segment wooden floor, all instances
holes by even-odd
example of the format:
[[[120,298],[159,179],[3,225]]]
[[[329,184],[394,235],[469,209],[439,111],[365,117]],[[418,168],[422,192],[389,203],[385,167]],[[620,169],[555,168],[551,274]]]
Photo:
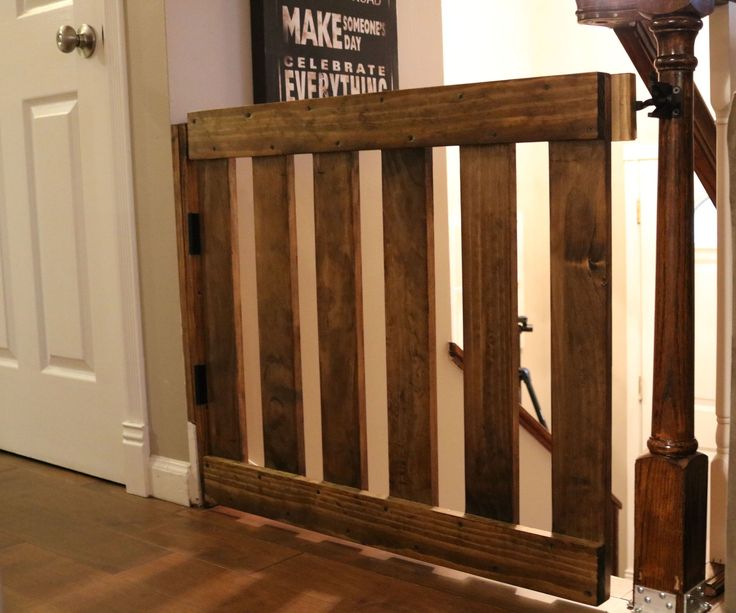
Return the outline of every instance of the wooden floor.
[[[66,611],[115,612],[141,611],[334,612],[370,611],[423,612],[583,612],[595,609],[549,598],[449,570],[425,565],[227,509],[188,509],[165,502],[128,495],[120,486],[0,452],[0,556],[1,612],[26,611]],[[623,592],[609,602],[606,611],[626,611]]]

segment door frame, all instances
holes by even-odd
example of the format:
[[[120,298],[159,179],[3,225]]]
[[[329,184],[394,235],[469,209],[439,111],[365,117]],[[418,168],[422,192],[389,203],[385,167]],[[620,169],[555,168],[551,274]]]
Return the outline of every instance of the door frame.
[[[105,52],[107,57],[112,126],[113,153],[116,170],[114,184],[119,235],[119,270],[122,305],[124,346],[126,357],[126,392],[125,413],[122,417],[122,439],[124,462],[123,472],[127,493],[145,496],[151,496],[149,424],[146,388],[136,228],[131,136],[131,131],[124,4],[123,0],[104,0],[105,27],[104,36]]]

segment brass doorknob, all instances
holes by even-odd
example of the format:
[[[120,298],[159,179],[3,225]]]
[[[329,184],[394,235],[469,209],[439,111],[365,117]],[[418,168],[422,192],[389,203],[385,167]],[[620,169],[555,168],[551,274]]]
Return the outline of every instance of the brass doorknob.
[[[94,53],[96,46],[97,38],[95,30],[87,24],[82,24],[78,30],[68,25],[61,26],[58,30],[56,36],[56,43],[59,50],[64,53],[70,53],[75,49],[87,59]]]

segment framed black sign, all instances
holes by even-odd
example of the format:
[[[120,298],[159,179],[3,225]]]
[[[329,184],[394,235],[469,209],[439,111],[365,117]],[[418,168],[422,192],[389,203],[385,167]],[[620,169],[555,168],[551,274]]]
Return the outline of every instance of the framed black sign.
[[[398,89],[398,61],[396,15],[396,0],[251,0],[251,21],[253,52],[254,99],[256,103],[320,98],[344,95],[376,92]]]

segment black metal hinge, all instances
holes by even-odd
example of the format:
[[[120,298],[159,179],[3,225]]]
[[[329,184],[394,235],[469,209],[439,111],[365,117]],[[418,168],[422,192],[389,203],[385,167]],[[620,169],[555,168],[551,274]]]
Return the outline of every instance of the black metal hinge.
[[[655,107],[653,111],[647,116],[662,119],[668,119],[677,118],[682,115],[682,95],[680,87],[671,85],[665,82],[657,81],[655,76],[653,75],[648,87],[653,97],[643,102],[637,101],[635,107],[637,112],[651,106]]]
[[[201,227],[201,218],[199,213],[188,213],[187,217],[188,231],[188,251],[189,255],[201,255],[202,250]]]
[[[194,401],[195,405],[204,405],[208,403],[207,373],[205,364],[197,364],[193,367]]]

